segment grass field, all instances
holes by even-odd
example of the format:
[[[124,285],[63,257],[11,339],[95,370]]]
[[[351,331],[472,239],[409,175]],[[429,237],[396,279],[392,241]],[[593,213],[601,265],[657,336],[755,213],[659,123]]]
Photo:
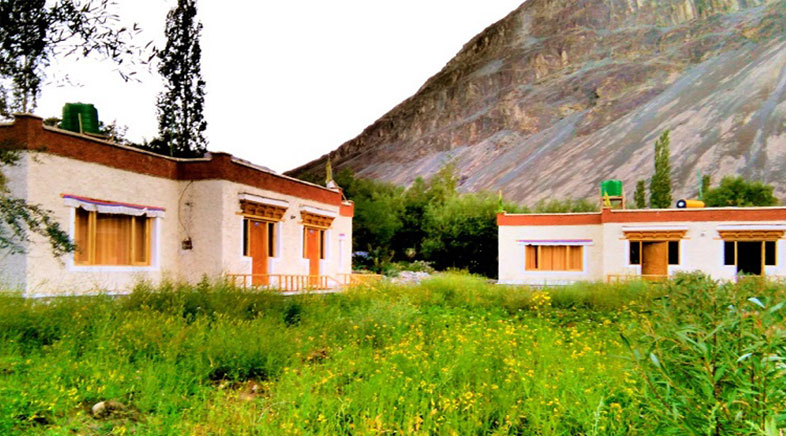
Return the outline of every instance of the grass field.
[[[647,333],[668,324],[654,321],[652,310],[663,294],[694,285],[649,285],[641,283],[618,285],[585,284],[547,291],[495,286],[478,277],[446,273],[416,286],[379,285],[336,295],[287,297],[261,293],[246,293],[220,285],[139,287],[128,298],[93,297],[35,301],[0,295],[0,434],[5,435],[252,435],[612,435],[663,434],[662,415],[651,403],[663,383],[632,350],[663,347]],[[744,415],[744,421],[764,432],[764,422],[782,426],[784,400],[773,394],[766,403],[767,416]],[[744,290],[755,293],[764,305],[784,295],[781,286],[757,283]],[[115,400],[116,410],[98,419],[91,414],[91,406],[104,400]],[[783,328],[775,330],[770,346],[783,347]],[[771,382],[783,382],[775,367]],[[659,364],[669,359],[664,347]]]

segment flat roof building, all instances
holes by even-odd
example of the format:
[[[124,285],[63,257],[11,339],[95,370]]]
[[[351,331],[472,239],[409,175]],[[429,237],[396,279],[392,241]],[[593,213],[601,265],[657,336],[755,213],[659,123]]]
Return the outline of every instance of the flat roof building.
[[[752,207],[743,208],[666,209],[658,210],[614,210],[607,208],[595,213],[545,214],[514,214],[500,213],[497,217],[499,232],[499,283],[506,284],[551,285],[567,284],[579,281],[612,281],[634,277],[657,279],[679,272],[701,271],[717,279],[734,280],[739,274],[786,276],[786,207]]]
[[[19,113],[12,124],[0,125],[1,147],[21,150],[19,165],[2,167],[11,195],[50,210],[53,217],[77,244],[76,252],[55,258],[44,238],[34,234],[23,254],[0,253],[0,287],[36,295],[72,294],[100,291],[127,291],[140,280],[156,283],[166,279],[195,282],[206,276],[239,275],[245,284],[294,288],[307,286],[322,288],[337,286],[351,271],[351,259],[353,203],[344,200],[340,188],[331,189],[275,173],[225,153],[210,153],[199,159],[170,158],[85,135],[45,126],[39,117]]]

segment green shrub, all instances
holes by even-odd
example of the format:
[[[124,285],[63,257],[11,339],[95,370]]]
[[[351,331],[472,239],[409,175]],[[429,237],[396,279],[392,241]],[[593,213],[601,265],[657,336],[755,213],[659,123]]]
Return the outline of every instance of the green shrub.
[[[752,435],[773,434],[774,428],[786,425],[786,373],[784,366],[786,355],[786,331],[784,327],[785,300],[782,288],[758,279],[749,279],[736,284],[728,283],[720,284],[699,273],[680,275],[668,284],[667,294],[652,305],[653,317],[642,319],[643,338],[633,349],[637,366],[647,386],[643,393],[650,416],[659,417],[656,434],[703,435]]]

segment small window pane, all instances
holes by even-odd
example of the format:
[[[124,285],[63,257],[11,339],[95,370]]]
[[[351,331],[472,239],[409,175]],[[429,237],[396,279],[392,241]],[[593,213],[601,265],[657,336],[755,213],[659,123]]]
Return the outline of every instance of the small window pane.
[[[724,241],[724,265],[736,265],[736,261],[735,256],[736,245],[735,241]]]
[[[133,262],[136,264],[148,264],[147,253],[148,241],[147,226],[148,218],[144,217],[134,217],[133,220],[133,241],[132,241],[134,253],[133,252],[134,257]]]
[[[325,259],[325,231],[320,229],[319,234],[319,251],[320,259]]]
[[[526,263],[525,268],[527,270],[538,270],[537,246],[527,245],[525,255],[526,259]]]
[[[89,222],[90,212],[80,208],[76,208],[76,217],[74,241],[76,245],[76,251],[74,254],[74,260],[75,264],[85,264],[89,263]]]
[[[679,248],[679,241],[668,241],[668,265],[679,265],[680,261]]]
[[[243,221],[243,256],[250,256],[249,243],[249,220],[244,218]]]
[[[275,257],[275,223],[267,223],[267,230],[268,256]]]
[[[570,254],[570,259],[569,270],[583,270],[583,246],[569,246]]]
[[[765,253],[765,265],[772,266],[776,265],[776,241],[764,241]]]
[[[641,261],[640,249],[641,249],[641,241],[629,241],[629,261],[631,265],[640,265]]]
[[[304,226],[303,230],[302,247],[302,257],[304,258],[308,258],[308,254],[307,249],[308,248],[307,244],[307,240],[308,228]]]

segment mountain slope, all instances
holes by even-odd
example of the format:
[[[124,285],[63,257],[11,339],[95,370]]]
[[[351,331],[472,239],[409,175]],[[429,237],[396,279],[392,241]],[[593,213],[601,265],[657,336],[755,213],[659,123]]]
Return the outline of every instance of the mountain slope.
[[[440,72],[426,82],[419,91],[331,154],[334,168],[351,168],[360,176],[407,184],[418,176],[429,176],[452,159],[460,172],[461,190],[470,191],[503,189],[506,198],[529,203],[545,197],[596,197],[600,179],[622,178],[630,196],[636,180],[648,178],[652,172],[653,143],[663,130],[670,129],[673,176],[676,197],[695,195],[697,169],[717,181],[724,175],[737,174],[775,184],[778,197],[786,197],[786,0],[530,0],[474,38]],[[323,171],[326,156],[289,172],[299,176]]]

